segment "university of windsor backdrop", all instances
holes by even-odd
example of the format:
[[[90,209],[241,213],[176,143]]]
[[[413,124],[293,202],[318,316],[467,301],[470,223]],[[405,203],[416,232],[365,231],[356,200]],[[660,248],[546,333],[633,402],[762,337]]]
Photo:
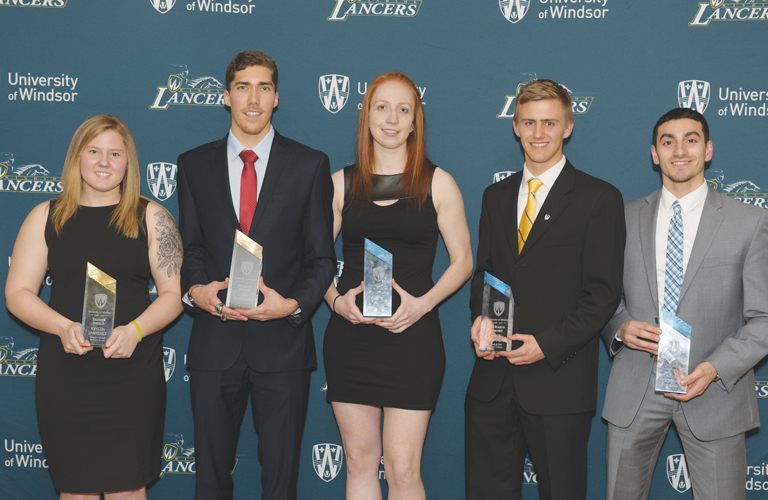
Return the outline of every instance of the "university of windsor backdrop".
[[[79,0],[0,0],[0,31],[3,36],[0,79],[0,279],[4,284],[16,233],[30,209],[61,192],[60,175],[68,144],[77,126],[94,114],[107,113],[124,118],[137,140],[143,182],[142,193],[177,215],[177,154],[226,135],[231,116],[223,104],[224,70],[235,53],[256,48],[270,54],[278,64],[280,105],[272,121],[278,132],[329,154],[333,172],[352,162],[358,112],[369,82],[382,72],[400,69],[415,80],[425,104],[431,160],[454,176],[463,192],[474,248],[484,187],[523,167],[523,153],[512,131],[512,112],[517,86],[537,78],[551,78],[567,87],[573,100],[575,129],[564,150],[575,167],[615,184],[629,201],[661,186],[650,156],[651,130],[657,118],[673,107],[688,106],[702,111],[710,124],[715,156],[706,174],[711,186],[746,203],[768,208],[768,182],[764,136],[768,126],[768,72],[764,47],[768,37],[768,4],[759,0],[648,0],[141,0],[114,2]],[[33,393],[39,336],[3,310],[0,319],[0,499],[57,499],[49,477],[37,428]],[[445,379],[424,448],[423,477],[430,498],[463,499],[463,399],[475,355],[469,341],[468,285],[439,307],[447,356]],[[193,498],[195,456],[187,370],[184,363],[192,317],[185,313],[164,335],[168,395],[162,477],[147,491],[150,499]],[[320,367],[312,375],[309,412],[302,447],[299,497],[303,499],[343,499],[346,472],[339,433],[324,392],[323,337],[330,311],[322,304],[313,316]],[[693,498],[678,436],[670,432],[656,468],[651,496],[655,499]],[[260,498],[260,471],[251,419],[245,418],[234,471],[236,498]],[[747,498],[768,498],[768,434],[758,431],[748,434]],[[589,498],[604,497],[606,425],[599,417],[600,401],[590,437]],[[758,367],[755,386],[764,423],[768,417],[768,366]],[[533,465],[526,462],[524,497],[537,498]],[[603,349],[600,360],[600,393],[604,391],[611,364]],[[449,263],[441,244],[434,270],[436,280]],[[122,452],[105,441],[101,453],[105,461]],[[50,283],[42,285],[41,296],[48,301]]]

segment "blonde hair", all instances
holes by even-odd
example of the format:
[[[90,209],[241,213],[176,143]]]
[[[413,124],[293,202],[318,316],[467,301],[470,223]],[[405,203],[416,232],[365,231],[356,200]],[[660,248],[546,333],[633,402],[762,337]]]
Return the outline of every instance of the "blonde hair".
[[[80,171],[80,157],[91,140],[105,131],[112,130],[121,135],[125,146],[128,160],[125,175],[120,185],[121,199],[110,217],[110,226],[114,227],[124,236],[135,239],[139,236],[140,220],[144,218],[144,209],[140,203],[140,196],[141,183],[137,151],[133,137],[126,124],[118,118],[102,114],[89,119],[80,126],[75,133],[69,146],[62,173],[63,192],[52,206],[51,220],[56,233],[59,235],[64,225],[79,209],[82,189],[82,177]]]
[[[568,123],[573,121],[572,101],[566,88],[552,80],[542,79],[540,80],[534,80],[528,83],[521,88],[516,98],[514,108],[514,120],[518,123],[518,112],[520,107],[529,102],[550,99],[559,100],[564,108],[566,121]]]

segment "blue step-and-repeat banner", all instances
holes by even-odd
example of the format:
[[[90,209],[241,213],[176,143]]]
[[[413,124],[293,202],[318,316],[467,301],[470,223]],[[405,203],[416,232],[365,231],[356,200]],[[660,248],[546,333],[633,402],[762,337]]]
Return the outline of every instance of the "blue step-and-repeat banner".
[[[615,184],[629,201],[659,188],[661,179],[649,156],[653,124],[663,113],[676,106],[697,107],[709,121],[715,154],[706,176],[713,187],[743,202],[768,209],[765,133],[768,128],[768,69],[765,52],[768,39],[768,4],[759,0],[664,1],[608,0],[141,0],[112,2],[80,0],[0,0],[0,32],[3,38],[0,73],[0,281],[5,281],[15,236],[28,211],[61,191],[60,175],[68,144],[77,126],[94,114],[107,113],[122,117],[135,135],[142,165],[143,193],[177,215],[177,154],[226,135],[231,116],[223,106],[224,70],[235,53],[256,48],[270,54],[278,64],[280,103],[273,122],[278,132],[329,154],[334,172],[353,161],[358,112],[369,82],[383,71],[400,70],[411,76],[419,88],[429,126],[428,150],[433,161],[454,176],[462,190],[474,248],[484,187],[523,167],[523,153],[511,127],[513,103],[518,86],[536,78],[551,78],[570,89],[576,126],[564,152],[576,167]],[[49,477],[37,427],[33,393],[39,337],[3,310],[0,314],[0,499],[57,499]],[[463,499],[463,400],[474,357],[469,340],[469,286],[465,286],[440,307],[447,358],[444,383],[424,448],[423,477],[430,498]],[[192,318],[185,314],[164,336],[168,394],[162,476],[147,492],[150,499],[193,498],[195,449],[185,357]],[[339,433],[326,394],[321,342],[330,311],[322,304],[314,318],[320,366],[312,375],[309,413],[302,448],[299,497],[305,499],[343,499],[346,473]],[[669,433],[656,468],[651,499],[693,498],[678,436]],[[236,498],[259,498],[261,490],[255,431],[246,416],[233,472]],[[755,430],[748,436],[747,498],[768,498],[768,436]],[[606,424],[600,419],[601,399],[590,436],[589,499],[604,497]],[[768,369],[760,366],[755,388],[765,420],[768,414]],[[535,471],[526,463],[524,497],[537,499]],[[611,363],[603,350],[600,360],[600,393],[604,391]],[[448,266],[447,252],[441,247],[436,258],[435,278]],[[105,461],[122,452],[105,441],[101,452]],[[50,281],[45,281],[40,296],[48,300]]]

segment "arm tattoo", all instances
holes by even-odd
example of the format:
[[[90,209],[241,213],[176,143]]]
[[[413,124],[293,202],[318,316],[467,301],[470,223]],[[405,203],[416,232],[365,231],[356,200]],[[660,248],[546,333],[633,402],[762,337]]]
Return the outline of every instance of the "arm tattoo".
[[[160,270],[165,269],[168,277],[174,274],[178,274],[181,266],[183,253],[180,234],[173,219],[164,210],[156,212],[157,222],[155,229],[158,234],[158,267]]]

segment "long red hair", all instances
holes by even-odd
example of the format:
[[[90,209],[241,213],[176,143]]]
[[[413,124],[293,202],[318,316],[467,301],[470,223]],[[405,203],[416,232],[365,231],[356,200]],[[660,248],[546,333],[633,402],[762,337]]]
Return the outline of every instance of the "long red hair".
[[[359,118],[356,149],[357,157],[354,180],[350,193],[352,198],[361,198],[367,201],[371,201],[372,184],[375,162],[373,140],[369,125],[370,109],[373,96],[378,87],[384,83],[393,81],[403,84],[411,91],[414,103],[413,114],[413,130],[406,141],[407,155],[406,165],[401,180],[401,194],[416,202],[419,209],[427,199],[431,177],[430,162],[426,154],[426,123],[420,94],[414,82],[407,76],[400,72],[389,72],[381,75],[372,81],[367,90],[362,104],[362,108]]]

